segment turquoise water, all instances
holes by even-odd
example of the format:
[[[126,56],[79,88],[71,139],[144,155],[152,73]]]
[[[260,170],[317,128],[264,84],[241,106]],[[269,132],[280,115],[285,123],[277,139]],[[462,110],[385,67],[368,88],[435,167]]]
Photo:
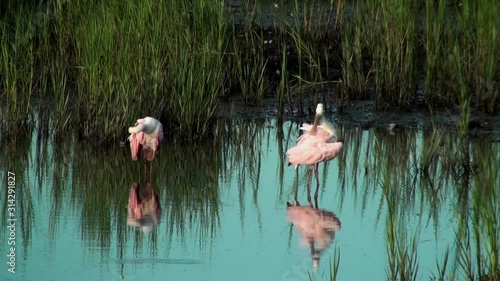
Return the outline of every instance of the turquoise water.
[[[470,140],[468,158],[472,167],[482,167],[466,179],[460,164],[451,165],[451,159],[461,159],[456,151],[460,141],[453,132],[441,132],[443,145],[424,172],[422,161],[424,152],[433,141],[431,134],[423,131],[402,131],[393,135],[386,131],[339,128],[339,137],[345,143],[341,155],[330,162],[319,166],[320,181],[318,202],[319,208],[335,213],[341,222],[341,229],[335,233],[335,238],[321,256],[319,268],[313,270],[310,248],[301,244],[302,237],[286,218],[286,202],[293,202],[295,196],[302,205],[308,205],[306,186],[306,167],[299,167],[298,179],[293,166],[288,166],[284,152],[292,146],[299,134],[299,124],[288,122],[281,124],[274,120],[217,120],[213,139],[198,144],[166,140],[154,162],[153,186],[158,193],[162,210],[158,225],[150,232],[145,233],[133,226],[127,225],[127,205],[130,186],[136,181],[142,189],[145,182],[141,163],[131,161],[129,146],[114,145],[104,148],[74,141],[45,138],[42,130],[36,130],[31,138],[5,146],[0,174],[5,178],[8,172],[15,173],[15,243],[15,273],[9,272],[8,218],[7,187],[2,200],[2,225],[5,230],[0,238],[4,266],[0,273],[0,280],[325,280],[329,280],[336,256],[338,263],[337,280],[388,280],[390,242],[387,229],[395,229],[398,244],[408,248],[415,237],[419,280],[425,280],[437,273],[436,261],[441,261],[447,248],[454,254],[461,210],[474,209],[473,203],[466,203],[461,199],[472,197],[477,181],[484,185],[498,183],[499,146],[487,138]],[[492,198],[493,206],[500,210],[497,196]],[[317,185],[313,177],[312,196]],[[465,195],[460,191],[464,185],[468,190]]]

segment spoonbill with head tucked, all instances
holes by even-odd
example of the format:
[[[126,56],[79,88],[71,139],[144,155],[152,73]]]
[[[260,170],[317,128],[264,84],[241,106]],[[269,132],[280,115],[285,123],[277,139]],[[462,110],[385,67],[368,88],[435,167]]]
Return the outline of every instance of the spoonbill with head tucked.
[[[160,145],[163,139],[163,127],[160,121],[154,118],[150,117],[146,117],[142,119],[138,119],[134,126],[128,128],[130,145],[132,155],[132,159],[135,161],[139,159],[139,155],[141,151],[144,156],[145,160],[150,162],[150,181],[151,179],[151,174],[152,162],[156,155],[159,151]]]

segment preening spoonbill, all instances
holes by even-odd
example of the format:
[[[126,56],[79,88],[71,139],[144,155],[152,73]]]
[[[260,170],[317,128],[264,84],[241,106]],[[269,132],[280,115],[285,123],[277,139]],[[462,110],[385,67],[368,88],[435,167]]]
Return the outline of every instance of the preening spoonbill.
[[[132,158],[135,161],[139,159],[139,155],[141,151],[146,161],[150,161],[150,181],[151,179],[151,172],[152,162],[159,150],[161,141],[163,140],[163,127],[160,121],[154,118],[150,117],[146,117],[142,119],[138,119],[134,126],[127,129],[130,134],[129,138]]]
[[[317,107],[314,122],[312,125],[305,123],[300,129],[306,132],[299,137],[296,145],[287,151],[288,159],[289,164],[294,164],[297,170],[299,165],[309,165],[308,176],[308,185],[310,182],[312,171],[315,167],[315,173],[318,185],[319,184],[318,171],[318,164],[321,162],[326,162],[335,158],[340,152],[343,146],[342,142],[338,142],[334,126],[323,117],[323,106],[320,102]]]

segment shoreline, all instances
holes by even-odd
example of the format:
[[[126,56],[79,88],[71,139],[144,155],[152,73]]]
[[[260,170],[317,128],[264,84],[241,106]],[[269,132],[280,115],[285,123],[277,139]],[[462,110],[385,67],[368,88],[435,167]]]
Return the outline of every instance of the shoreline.
[[[436,109],[433,117],[427,108],[416,108],[411,111],[390,108],[386,109],[377,109],[373,99],[362,100],[350,101],[348,106],[341,111],[337,107],[338,101],[327,101],[325,105],[326,112],[325,113],[326,118],[338,125],[350,128],[358,127],[364,130],[369,129],[381,129],[386,130],[391,123],[397,124],[395,131],[409,129],[433,129],[433,119],[437,130],[445,130],[456,131],[458,122],[460,122],[461,114],[458,108],[452,109],[442,108]],[[265,98],[260,106],[245,106],[242,96],[233,96],[226,101],[220,101],[214,118],[270,119],[280,119],[277,107],[278,102],[276,98]],[[500,114],[496,113],[486,113],[472,108],[469,124],[469,137],[485,135],[492,135],[496,137],[498,142],[500,142]],[[284,106],[287,108],[281,120],[301,122],[310,122],[314,112],[301,114],[289,111],[289,106]]]

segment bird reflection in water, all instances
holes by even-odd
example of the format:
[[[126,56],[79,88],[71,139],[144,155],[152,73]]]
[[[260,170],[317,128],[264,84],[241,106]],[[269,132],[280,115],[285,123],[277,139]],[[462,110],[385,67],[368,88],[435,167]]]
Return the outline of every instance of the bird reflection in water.
[[[138,187],[138,183],[133,183],[130,190],[128,205],[128,211],[127,224],[141,229],[145,233],[151,232],[160,222],[161,212],[161,208],[157,194],[151,183],[146,183],[141,196]]]
[[[330,246],[334,239],[336,231],[340,230],[341,226],[341,222],[333,212],[319,209],[317,203],[317,196],[315,199],[315,205],[314,207],[308,195],[309,206],[301,206],[296,198],[293,205],[287,201],[287,211],[286,215],[288,220],[293,224],[303,239],[302,241],[302,245],[310,247],[313,267],[315,270],[319,265],[320,258],[325,249],[326,249]]]

